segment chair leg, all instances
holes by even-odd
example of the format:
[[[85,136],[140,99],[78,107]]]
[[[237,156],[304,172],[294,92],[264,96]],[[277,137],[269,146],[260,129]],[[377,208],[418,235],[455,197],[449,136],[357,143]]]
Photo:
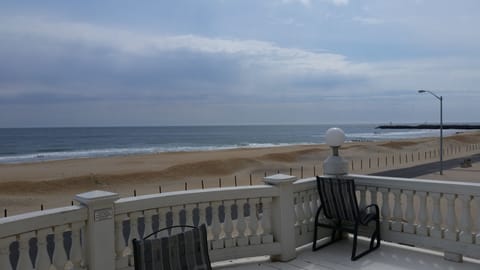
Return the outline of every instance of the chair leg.
[[[319,249],[316,246],[317,238],[318,224],[318,220],[320,212],[322,208],[322,205],[317,211],[315,218],[314,231],[314,237],[313,239],[312,250],[315,251]]]
[[[312,251],[316,251],[320,249],[330,245],[340,240],[341,238],[336,236],[337,234],[337,230],[340,234],[341,232],[341,230],[339,231],[335,228],[336,229],[332,229],[332,231],[330,239],[328,242],[319,246],[317,246],[316,239],[313,244]]]
[[[357,255],[356,254],[357,244],[358,230],[358,226],[355,226],[355,230],[354,235],[352,253],[351,260],[354,261],[380,247],[380,241],[381,243],[380,236],[380,229],[379,222],[380,221],[376,220],[376,226],[375,230],[372,234],[370,242],[369,249],[368,249]],[[375,240],[377,242],[375,246],[373,245]]]
[[[353,261],[357,259],[356,255],[358,232],[358,223],[356,223],[355,226],[353,241],[352,250],[351,260]]]
[[[332,230],[331,237],[330,241],[322,245],[318,246],[317,245],[318,229],[319,225],[320,225],[318,221],[319,215],[322,209],[322,207],[320,207],[317,211],[315,218],[314,232],[314,236],[312,246],[312,251],[316,251],[335,242],[339,240],[338,236],[337,238],[336,236],[337,232],[337,228],[333,228]]]

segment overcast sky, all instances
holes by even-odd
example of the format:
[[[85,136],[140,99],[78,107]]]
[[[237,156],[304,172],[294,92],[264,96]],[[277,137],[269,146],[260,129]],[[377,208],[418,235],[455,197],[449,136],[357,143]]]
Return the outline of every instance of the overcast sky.
[[[176,125],[240,124],[407,123],[433,123],[439,120],[439,101],[429,94],[418,94],[417,89],[428,89],[444,97],[444,119],[448,122],[480,122],[480,29],[480,1],[476,0],[251,0],[137,0],[28,1],[2,1],[0,12],[0,127]]]

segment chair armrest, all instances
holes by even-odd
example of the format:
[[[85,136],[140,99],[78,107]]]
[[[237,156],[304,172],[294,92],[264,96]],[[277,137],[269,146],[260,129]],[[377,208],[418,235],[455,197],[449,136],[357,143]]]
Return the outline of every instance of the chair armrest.
[[[367,206],[363,209],[365,211],[370,208],[373,207],[374,207],[374,208],[376,212],[376,214],[379,214],[380,213],[379,208],[377,204],[371,204]]]

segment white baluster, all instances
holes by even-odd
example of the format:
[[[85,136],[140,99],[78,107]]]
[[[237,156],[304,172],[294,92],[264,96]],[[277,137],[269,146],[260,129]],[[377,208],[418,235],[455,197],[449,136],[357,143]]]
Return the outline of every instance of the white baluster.
[[[383,226],[386,230],[390,230],[390,215],[389,196],[389,192],[388,188],[379,188],[379,192],[381,192],[382,196],[382,205],[381,209],[382,221],[382,228]]]
[[[24,233],[20,235],[18,240],[19,244],[19,260],[18,264],[17,269],[25,270],[34,269],[32,263],[30,259],[29,250],[29,241],[30,239],[35,237],[35,233],[34,232],[30,232],[28,233]]]
[[[431,197],[433,202],[432,219],[431,219],[433,224],[432,225],[430,232],[431,237],[436,238],[443,238],[443,229],[441,228],[442,216],[440,208],[440,200],[441,194],[439,193],[430,193],[430,197]]]
[[[301,207],[301,202],[300,193],[294,193],[294,205],[295,221],[295,225],[294,223],[296,235],[302,235],[302,229],[304,217],[303,211],[303,207]]]
[[[72,237],[72,245],[70,253],[70,260],[72,263],[75,269],[79,269],[81,267],[82,261],[82,248],[81,244],[80,233],[82,228],[85,228],[85,223],[83,222],[76,222],[78,223],[74,223],[71,225]]]
[[[138,220],[142,215],[142,213],[140,212],[132,212],[128,214],[128,216],[130,220],[130,240],[133,239],[139,239],[141,238],[138,232]],[[131,243],[128,244],[131,245]]]
[[[65,225],[60,225],[62,226],[58,226],[54,227],[54,238],[55,246],[53,256],[53,262],[56,267],[56,269],[64,269],[64,267],[67,261],[67,256],[63,244],[64,240],[63,233],[69,228]]]
[[[38,255],[36,268],[39,269],[49,269],[51,265],[51,261],[47,250],[47,236],[53,233],[53,231],[50,227],[46,229],[42,229],[37,231],[37,237],[38,243],[37,241],[38,249]]]
[[[66,247],[65,250],[67,256],[67,260],[63,267],[64,270],[73,270],[75,267],[71,259],[72,246],[70,246],[69,249],[69,251]],[[71,226],[69,226],[69,231],[71,239],[71,245],[73,245],[73,233],[71,230]]]
[[[303,225],[305,229],[305,232],[311,231],[311,227],[310,221],[312,217],[310,202],[311,200],[309,191],[303,191],[302,193],[301,191],[302,202],[303,202],[301,206],[302,206],[304,215]]]
[[[397,231],[401,232],[403,227],[403,215],[401,205],[401,191],[398,189],[392,189],[391,191],[394,195],[394,208],[393,210],[394,220],[392,223],[391,227],[393,231]]]
[[[138,232],[138,218],[142,216],[142,212],[132,212],[127,214],[130,220],[130,235],[128,243],[129,249],[131,251],[133,251],[133,249],[131,241],[133,239],[139,239],[141,238]],[[134,266],[132,252],[128,257],[128,265],[130,266]]]
[[[221,226],[219,218],[219,210],[220,202],[218,201],[214,201],[216,202],[211,202],[212,215],[212,219],[211,230],[213,238],[212,243],[212,248],[215,249],[220,249],[224,248],[224,244],[223,240],[220,240],[221,230]]]
[[[429,229],[427,224],[428,220],[427,205],[427,192],[421,191],[416,191],[416,195],[418,196],[420,205],[419,204],[419,209],[418,213],[417,218],[420,224],[418,225],[416,230],[419,235],[427,236],[429,233]]]
[[[158,208],[157,211],[158,211],[159,221],[159,228],[160,230],[166,228],[167,226],[167,213],[170,211],[169,208]]]
[[[240,246],[244,246],[248,245],[248,239],[245,234],[246,228],[245,216],[244,207],[246,203],[246,199],[241,199],[236,201],[238,212],[236,227],[238,234],[237,241],[237,245]]]
[[[460,241],[467,243],[473,243],[474,238],[472,232],[472,227],[471,206],[472,196],[468,195],[462,195],[458,197],[462,202],[462,209],[460,227],[460,233],[459,237]]]
[[[128,267],[128,256],[132,254],[132,250],[129,243],[132,239],[125,239],[123,232],[124,229],[123,224],[124,221],[128,220],[128,215],[126,214],[115,215],[115,224],[116,242],[115,240],[116,246],[116,261],[117,267],[122,268]]]
[[[199,217],[199,221],[198,225],[200,225],[205,224],[207,227],[206,212],[207,207],[208,209],[209,204],[207,203],[198,203],[197,205]],[[207,238],[209,241],[208,240],[209,249],[212,249],[212,244],[211,240],[213,239],[213,236],[211,232],[211,225],[209,230],[208,228],[207,231]]]
[[[223,227],[224,227],[225,237],[224,241],[225,243],[225,247],[227,248],[235,246],[235,239],[232,238],[233,226],[231,208],[233,204],[233,201],[229,200],[230,201],[223,201],[225,216]]]
[[[360,195],[359,207],[360,209],[364,209],[366,206],[366,186],[358,185],[357,184],[356,189],[359,191]]]
[[[10,252],[9,247],[12,242],[16,241],[16,237],[14,236],[10,236],[12,237],[1,238],[0,241],[0,269],[3,269],[10,270],[11,268],[9,261],[9,254]]]
[[[150,209],[144,211],[144,220],[145,226],[144,237],[145,237],[149,235],[153,232],[153,216],[157,215],[158,213],[156,209]]]
[[[455,203],[456,195],[454,194],[445,194],[444,196],[447,200],[447,212],[446,219],[447,229],[446,229],[444,234],[446,239],[457,241],[458,239],[458,232],[456,227],[457,221],[455,213]]]
[[[191,204],[187,204],[184,209],[185,211],[185,219],[186,225],[194,225],[193,218],[193,210],[195,207],[195,205]]]
[[[306,192],[299,192],[299,198],[298,205],[300,216],[300,222],[301,226],[302,234],[306,234],[308,230],[308,218],[307,214],[305,210],[307,201]]]
[[[315,190],[309,190],[305,192],[305,203],[304,205],[306,216],[307,229],[309,232],[313,231],[313,222],[314,216],[313,212],[312,207],[314,196],[313,191]]]
[[[263,229],[262,242],[262,243],[266,244],[267,243],[273,243],[272,227],[271,220],[271,208],[272,198],[268,197],[269,198],[261,198],[261,201],[263,209],[261,220],[261,224]]]
[[[367,187],[367,188],[370,194],[370,204],[377,204],[378,206],[377,189],[376,187],[372,187],[371,186]]]
[[[415,212],[413,200],[414,192],[413,190],[404,190],[403,192],[406,196],[406,203],[407,203],[405,216],[407,223],[404,224],[403,227],[404,232],[414,234],[416,231],[415,216]]]
[[[199,224],[197,225],[206,224],[207,224],[206,217],[206,208],[210,205],[207,203],[198,203],[197,205],[199,217]]]
[[[257,210],[258,199],[254,198],[255,199],[248,199],[249,204],[250,208],[250,214],[249,218],[248,227],[250,231],[249,241],[250,245],[255,245],[260,244],[260,238],[257,234],[258,225]]]
[[[175,206],[171,207],[172,217],[172,224],[173,226],[177,225],[181,225],[180,222],[180,213],[184,208],[183,204],[178,206]],[[182,231],[181,228],[174,228],[171,233],[174,234],[180,233]]]
[[[311,192],[312,196],[311,203],[311,208],[312,216],[311,221],[312,225],[312,229],[313,231],[313,227],[315,216],[315,215],[319,207],[320,207],[319,202],[319,198],[317,190],[315,189],[313,190],[312,188]]]

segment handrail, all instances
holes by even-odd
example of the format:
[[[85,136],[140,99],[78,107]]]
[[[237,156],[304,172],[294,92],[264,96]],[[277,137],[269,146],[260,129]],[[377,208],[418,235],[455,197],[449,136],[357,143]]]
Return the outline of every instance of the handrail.
[[[199,189],[184,191],[179,191],[164,193],[144,195],[141,196],[122,198],[115,202],[115,214],[121,214],[138,211],[147,210],[144,205],[148,205],[154,208],[197,203],[214,201],[233,200],[242,199],[250,197],[273,197],[278,196],[278,190],[269,185],[264,185],[260,186],[254,186],[232,187],[221,188]]]
[[[347,177],[353,177],[357,183],[367,185],[380,187],[384,187],[402,189],[413,189],[416,191],[453,193],[458,194],[469,194],[473,196],[480,196],[480,184],[478,183],[455,181],[436,180],[414,179],[394,177],[374,176],[351,174]]]
[[[46,228],[58,226],[71,223],[86,221],[88,217],[87,214],[87,209],[83,206],[67,206],[69,207],[64,207],[39,211],[32,212],[8,217],[0,218],[0,238],[1,238]]]

